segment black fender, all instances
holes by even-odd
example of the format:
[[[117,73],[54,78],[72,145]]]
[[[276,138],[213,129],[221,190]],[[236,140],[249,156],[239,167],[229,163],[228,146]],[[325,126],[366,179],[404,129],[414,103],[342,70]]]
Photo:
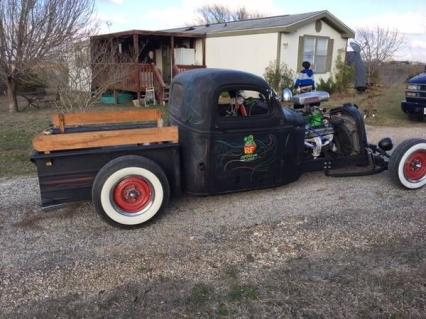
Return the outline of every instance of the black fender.
[[[338,114],[339,112],[343,114],[347,115],[351,117],[355,120],[360,143],[360,150],[362,155],[367,155],[368,142],[363,115],[359,110],[358,105],[348,103],[330,110],[330,115],[332,116]]]

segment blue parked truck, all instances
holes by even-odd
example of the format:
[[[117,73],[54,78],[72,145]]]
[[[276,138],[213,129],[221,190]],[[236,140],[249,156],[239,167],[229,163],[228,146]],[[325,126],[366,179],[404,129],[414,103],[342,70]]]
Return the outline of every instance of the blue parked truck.
[[[405,95],[406,99],[401,103],[401,107],[404,113],[406,113],[411,120],[422,121],[426,116],[426,66],[423,73],[419,74],[408,80],[408,83]]]

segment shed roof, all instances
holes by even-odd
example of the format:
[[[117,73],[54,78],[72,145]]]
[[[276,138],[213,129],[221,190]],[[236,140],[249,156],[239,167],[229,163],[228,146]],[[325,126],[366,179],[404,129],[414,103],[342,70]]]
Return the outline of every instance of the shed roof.
[[[134,30],[129,30],[102,34],[91,36],[92,39],[111,38],[130,37],[134,35],[147,36],[158,36],[171,37],[171,36],[188,38],[202,38],[206,35],[199,33],[182,32],[176,31],[177,32],[169,31],[171,32],[165,31],[140,30],[132,29]]]
[[[230,22],[191,26],[163,30],[161,31],[168,32],[187,33],[205,35],[208,37],[232,35],[233,34],[242,34],[259,33],[280,31],[283,32],[294,32],[300,27],[320,19],[324,20],[327,23],[341,33],[343,38],[354,38],[355,32],[327,10],[322,11],[318,11],[298,14],[274,16],[268,17],[250,19]]]

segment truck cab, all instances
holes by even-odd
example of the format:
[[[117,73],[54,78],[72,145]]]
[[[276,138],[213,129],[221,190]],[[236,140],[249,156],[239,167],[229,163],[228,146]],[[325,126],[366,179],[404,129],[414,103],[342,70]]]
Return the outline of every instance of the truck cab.
[[[206,69],[183,73],[174,79],[171,89],[170,110],[170,123],[179,128],[180,144],[181,149],[182,185],[185,192],[198,195],[204,195],[278,186],[296,180],[302,172],[296,167],[300,164],[305,131],[304,117],[294,112],[285,113],[274,93],[264,80],[254,75],[239,71]]]
[[[401,104],[402,111],[408,115],[411,120],[421,121],[425,118],[426,114],[426,67],[424,73],[419,74],[412,78],[408,80],[408,84],[405,93],[405,100]]]

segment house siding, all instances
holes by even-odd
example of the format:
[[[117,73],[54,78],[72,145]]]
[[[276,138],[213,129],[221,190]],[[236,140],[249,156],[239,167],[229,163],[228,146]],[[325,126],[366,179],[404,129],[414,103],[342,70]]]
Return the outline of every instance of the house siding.
[[[335,71],[337,57],[340,53],[343,60],[344,59],[347,45],[347,39],[343,38],[339,32],[327,24],[326,22],[322,21],[322,27],[320,32],[315,31],[315,22],[299,28],[296,32],[290,33],[282,33],[281,39],[280,62],[288,65],[293,70],[297,72],[301,67],[298,62],[299,37],[304,36],[312,36],[329,37],[330,39],[334,39],[332,54],[332,63],[331,72],[315,75],[317,83],[321,78],[327,80]]]
[[[276,32],[272,33],[244,35],[206,38],[206,63],[209,68],[222,68],[238,70],[249,72],[257,75],[263,77],[266,68],[271,61],[275,61],[277,57],[277,38],[278,34]]]
[[[296,32],[286,33],[282,32],[280,39],[281,47],[277,48],[278,32],[243,35],[234,35],[219,37],[208,37],[206,40],[206,63],[209,68],[221,68],[234,69],[253,73],[263,77],[266,68],[270,62],[276,60],[278,51],[280,63],[286,63],[294,72],[298,72],[302,68],[298,63],[299,37],[304,36],[314,36],[327,37],[334,40],[332,54],[332,63],[331,72],[327,72],[322,74],[316,74],[316,81],[321,79],[327,80],[335,71],[336,61],[339,54],[344,58],[347,44],[347,39],[343,38],[340,33],[324,21],[322,21],[322,27],[320,32],[315,31],[315,22],[299,28]]]

